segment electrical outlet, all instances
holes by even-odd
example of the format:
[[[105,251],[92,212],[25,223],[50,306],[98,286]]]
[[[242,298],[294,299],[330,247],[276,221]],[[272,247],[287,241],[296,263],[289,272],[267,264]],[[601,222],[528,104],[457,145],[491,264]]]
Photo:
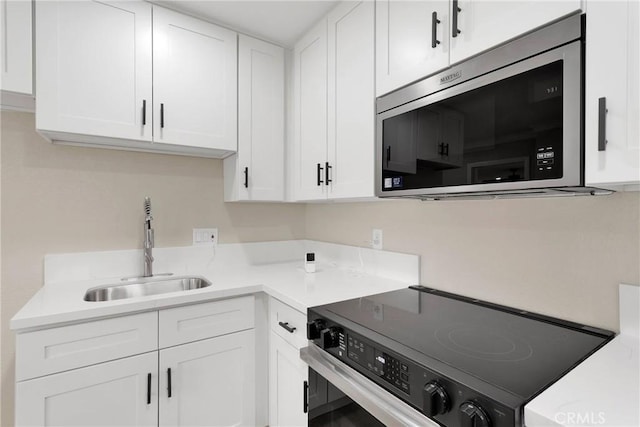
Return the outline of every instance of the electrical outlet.
[[[371,247],[374,249],[378,250],[382,250],[383,248],[383,231],[380,229],[373,229],[372,232],[372,236]]]
[[[193,245],[210,245],[217,246],[218,240],[218,228],[193,228]]]

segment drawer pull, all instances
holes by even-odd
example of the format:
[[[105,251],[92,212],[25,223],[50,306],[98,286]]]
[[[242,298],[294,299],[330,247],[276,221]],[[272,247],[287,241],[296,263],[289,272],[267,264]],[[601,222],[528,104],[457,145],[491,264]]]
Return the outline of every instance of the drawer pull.
[[[280,326],[286,330],[290,333],[294,333],[296,329],[296,327],[290,327],[288,323],[289,322],[279,322],[279,326]]]

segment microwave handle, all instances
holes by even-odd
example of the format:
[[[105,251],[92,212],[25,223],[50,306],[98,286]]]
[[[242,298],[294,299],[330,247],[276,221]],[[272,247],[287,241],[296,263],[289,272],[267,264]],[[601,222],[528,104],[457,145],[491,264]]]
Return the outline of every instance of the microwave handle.
[[[461,32],[461,31],[458,27],[458,15],[462,10],[462,9],[458,7],[458,0],[453,0],[452,3],[452,37],[454,38],[458,36]]]
[[[598,119],[598,151],[605,151],[607,142],[606,137],[606,115],[608,111],[606,107],[606,97],[601,97],[598,101],[598,112],[599,110]]]

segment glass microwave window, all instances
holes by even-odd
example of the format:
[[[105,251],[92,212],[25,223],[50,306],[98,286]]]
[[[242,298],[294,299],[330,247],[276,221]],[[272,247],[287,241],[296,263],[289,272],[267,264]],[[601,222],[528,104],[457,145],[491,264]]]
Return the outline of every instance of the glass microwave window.
[[[382,166],[383,191],[477,184],[489,184],[515,181],[557,179],[562,177],[563,127],[563,62],[558,61],[438,102],[385,119],[382,124],[383,141]]]

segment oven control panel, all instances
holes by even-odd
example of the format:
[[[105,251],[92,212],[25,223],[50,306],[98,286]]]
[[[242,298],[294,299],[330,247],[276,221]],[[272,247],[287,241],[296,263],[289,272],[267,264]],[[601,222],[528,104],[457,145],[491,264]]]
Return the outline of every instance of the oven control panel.
[[[417,363],[359,334],[325,319],[313,318],[308,327],[308,338],[320,347],[426,415],[447,427],[467,426],[472,427],[513,427],[521,424],[521,411],[506,406],[485,397],[470,388]]]
[[[352,333],[347,336],[347,356],[349,359],[373,373],[406,394],[410,394],[410,388],[409,367],[407,362],[402,361],[387,353],[367,343],[361,338]]]

